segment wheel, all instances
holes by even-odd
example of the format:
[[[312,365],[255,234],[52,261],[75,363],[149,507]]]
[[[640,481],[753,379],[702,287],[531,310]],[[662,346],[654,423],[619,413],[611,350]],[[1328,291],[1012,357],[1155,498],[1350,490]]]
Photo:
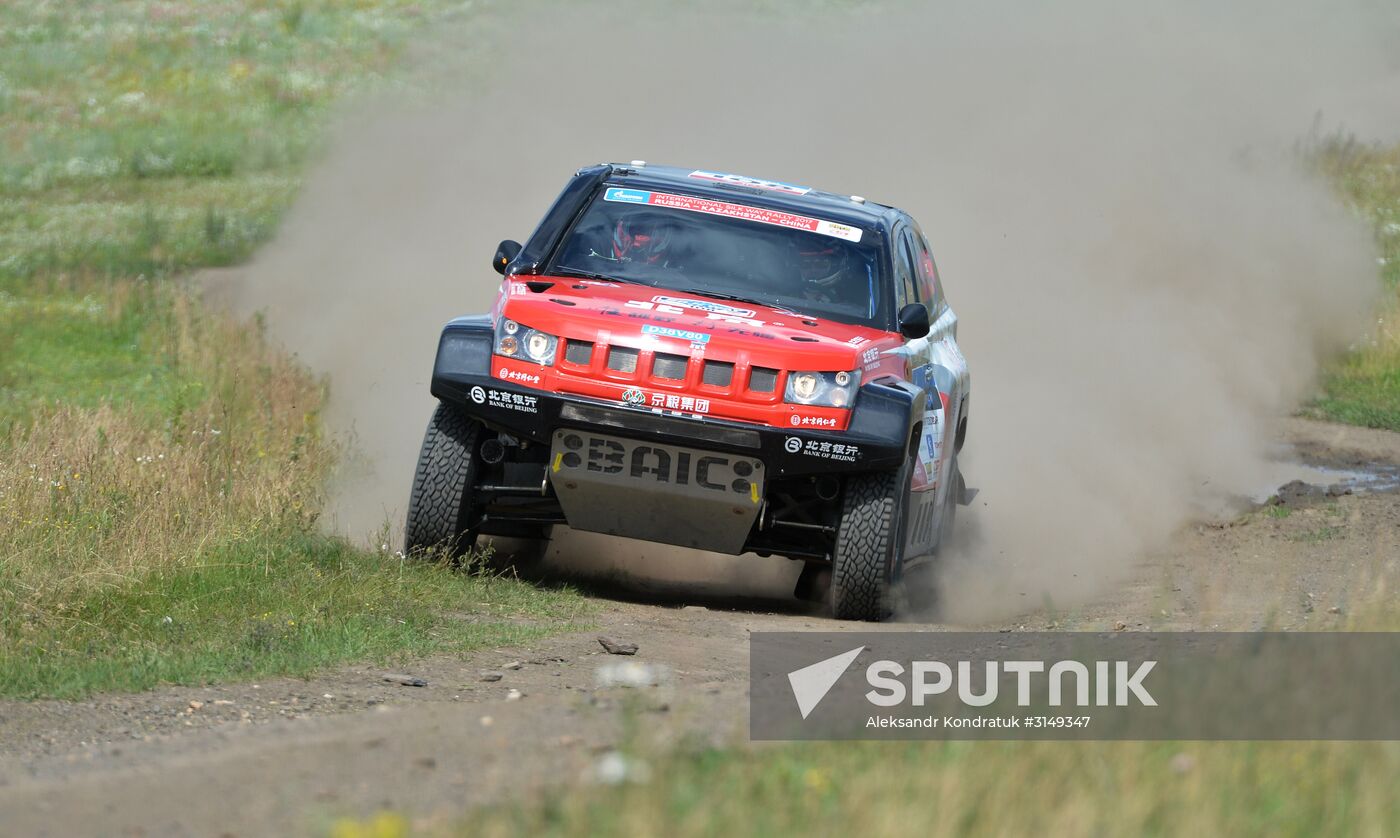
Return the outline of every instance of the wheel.
[[[478,517],[472,508],[472,488],[478,471],[477,446],[481,425],[463,415],[450,405],[439,403],[428,425],[416,470],[408,509],[405,532],[405,555],[422,556],[437,550],[455,558],[471,548],[475,539],[472,529]]]
[[[833,616],[838,619],[877,621],[887,618],[892,612],[890,581],[893,570],[901,560],[905,538],[904,527],[910,484],[908,464],[896,472],[853,476],[847,483],[832,561],[831,596]]]

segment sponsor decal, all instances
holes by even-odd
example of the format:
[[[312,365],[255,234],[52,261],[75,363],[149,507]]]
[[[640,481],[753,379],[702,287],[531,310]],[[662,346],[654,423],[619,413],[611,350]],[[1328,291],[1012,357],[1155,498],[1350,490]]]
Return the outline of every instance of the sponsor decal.
[[[784,444],[784,447],[787,452],[793,454],[797,453],[803,448],[803,441],[797,437],[787,437]]]
[[[655,393],[651,395],[650,407],[683,412],[708,413],[710,403],[708,399],[697,399],[693,397],[670,394]]]
[[[675,322],[673,318],[659,316],[655,314],[695,316],[686,309],[706,311],[705,319],[732,324],[743,325],[759,328],[765,326],[765,321],[752,319],[753,311],[731,307],[716,302],[662,297],[658,297],[651,301],[626,301],[624,308],[652,312],[656,314],[627,313],[627,317],[652,320],[656,322]],[[604,314],[617,316],[622,312],[615,310],[603,310]],[[671,302],[657,302],[664,299]]]
[[[649,191],[620,188],[608,188],[605,194],[605,200],[617,202],[646,204],[651,194]]]
[[[835,428],[838,423],[836,418],[813,416],[805,416],[797,414],[791,416],[790,423],[794,426],[814,427],[825,428]]]
[[[626,445],[621,441],[604,437],[569,433],[561,439],[562,446],[556,449],[552,470],[557,473],[562,469],[579,469],[600,474],[618,475],[653,483],[693,486],[716,493],[745,495],[756,505],[760,500],[760,484],[749,479],[763,464],[743,459],[733,459],[725,455],[691,451],[653,444]]]
[[[863,231],[845,224],[789,213],[714,200],[668,193],[616,188],[608,188],[604,196],[605,200],[610,201],[657,206],[673,209],[715,215],[817,233],[853,242],[860,242]]]
[[[670,411],[678,413],[708,414],[711,400],[676,394],[653,393],[649,396],[639,387],[629,387],[623,392],[622,401],[628,405],[641,408],[649,407],[655,412]]]
[[[499,371],[497,377],[506,380],[517,381],[534,385],[538,385],[541,380],[540,375],[517,371],[502,367]]]
[[[473,386],[469,392],[470,397],[474,403],[480,405],[485,403],[486,399],[485,389],[480,386]]]
[[[675,328],[650,325],[643,325],[642,330],[643,334],[672,338],[687,341],[693,344],[707,344],[711,336],[706,333],[686,330]]]
[[[860,346],[867,342],[870,340],[862,336],[855,336],[848,341],[848,345],[855,346]]]
[[[880,353],[878,349],[872,348],[863,352],[861,356],[862,364],[868,369],[878,363]]]
[[[731,317],[746,318],[753,317],[755,312],[751,310],[738,308],[713,301],[684,298],[677,298],[666,296],[657,296],[652,299],[653,303],[697,310]]]
[[[812,190],[807,187],[802,187],[784,183],[731,174],[709,172],[698,170],[689,174],[691,178],[716,182],[721,182],[748,187],[780,192],[795,195],[805,195]]]
[[[490,407],[532,414],[538,413],[538,399],[534,396],[511,393],[492,389],[486,391],[485,395]],[[476,399],[475,389],[472,394],[472,399]]]
[[[807,440],[802,448],[802,453],[807,456],[828,460],[853,463],[857,461],[859,454],[859,449],[856,445],[823,441]],[[789,442],[798,438],[790,437]]]

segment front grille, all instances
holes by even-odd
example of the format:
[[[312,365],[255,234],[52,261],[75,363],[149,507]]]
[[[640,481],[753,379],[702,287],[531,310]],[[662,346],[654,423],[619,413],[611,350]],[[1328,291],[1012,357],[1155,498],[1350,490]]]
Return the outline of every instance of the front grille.
[[[591,342],[568,340],[566,344],[565,357],[567,362],[578,365],[585,366],[590,365],[593,346]]]
[[[728,387],[731,383],[733,374],[734,364],[725,362],[711,361],[705,361],[702,379],[704,384],[719,387]]]
[[[771,393],[775,391],[778,371],[774,369],[755,367],[751,370],[749,389],[754,392],[763,393]]]
[[[658,416],[641,411],[608,408],[585,404],[565,403],[560,412],[560,419],[567,422],[578,422],[624,429],[633,435],[639,432],[666,434],[673,437],[705,441],[723,445],[757,449],[761,447],[761,437],[757,431],[715,425],[707,422]]]
[[[638,350],[634,348],[612,347],[609,351],[607,367],[611,370],[627,373],[634,373],[637,367]]]
[[[656,378],[672,380],[684,380],[688,359],[684,356],[661,353],[657,353],[654,357],[652,371],[652,375]]]

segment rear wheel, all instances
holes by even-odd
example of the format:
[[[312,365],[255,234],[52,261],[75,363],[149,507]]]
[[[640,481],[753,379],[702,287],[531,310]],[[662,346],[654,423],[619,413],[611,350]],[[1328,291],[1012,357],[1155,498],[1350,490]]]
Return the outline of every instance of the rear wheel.
[[[416,470],[408,510],[405,533],[405,555],[424,556],[438,550],[452,557],[460,556],[473,546],[475,535],[473,528],[480,517],[473,508],[472,491],[479,466],[477,446],[482,426],[448,404],[440,403],[428,425]]]
[[[893,570],[902,559],[905,515],[907,509],[910,483],[908,465],[896,472],[858,475],[848,479],[832,562],[831,597],[833,616],[838,619],[877,621],[887,618],[892,612],[890,582]]]

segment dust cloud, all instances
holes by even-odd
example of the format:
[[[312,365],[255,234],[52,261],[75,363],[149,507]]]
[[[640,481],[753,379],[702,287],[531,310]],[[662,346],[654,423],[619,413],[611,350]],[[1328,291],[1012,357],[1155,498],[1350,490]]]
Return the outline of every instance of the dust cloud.
[[[1278,2],[1129,4],[1104,2],[884,4],[811,8],[768,3],[760,10],[570,4],[486,12],[431,50],[436,93],[362,102],[347,115],[276,242],[257,257],[233,295],[242,312],[264,311],[272,334],[331,380],[330,426],[354,437],[357,455],[341,477],[326,520],[357,539],[401,518],[430,402],[427,387],[438,328],[453,315],[487,310],[499,282],[487,263],[500,238],[524,239],[573,169],[602,160],[638,159],[748,174],[863,195],[913,212],[933,242],[973,374],[970,432],[961,465],[982,494],[960,517],[961,549],[944,564],[942,617],[954,621],[986,620],[1049,602],[1067,606],[1113,584],[1184,522],[1236,495],[1255,493],[1267,474],[1268,420],[1293,408],[1314,384],[1319,359],[1361,336],[1377,282],[1369,232],[1295,165],[1294,146],[1318,118],[1376,140],[1395,136],[1400,70],[1392,56],[1400,19],[1379,4]],[[795,567],[781,560],[725,559],[650,548],[634,574],[716,576],[787,595]],[[451,54],[491,56],[471,70],[453,67]],[[586,546],[595,563],[611,549],[597,539]]]

